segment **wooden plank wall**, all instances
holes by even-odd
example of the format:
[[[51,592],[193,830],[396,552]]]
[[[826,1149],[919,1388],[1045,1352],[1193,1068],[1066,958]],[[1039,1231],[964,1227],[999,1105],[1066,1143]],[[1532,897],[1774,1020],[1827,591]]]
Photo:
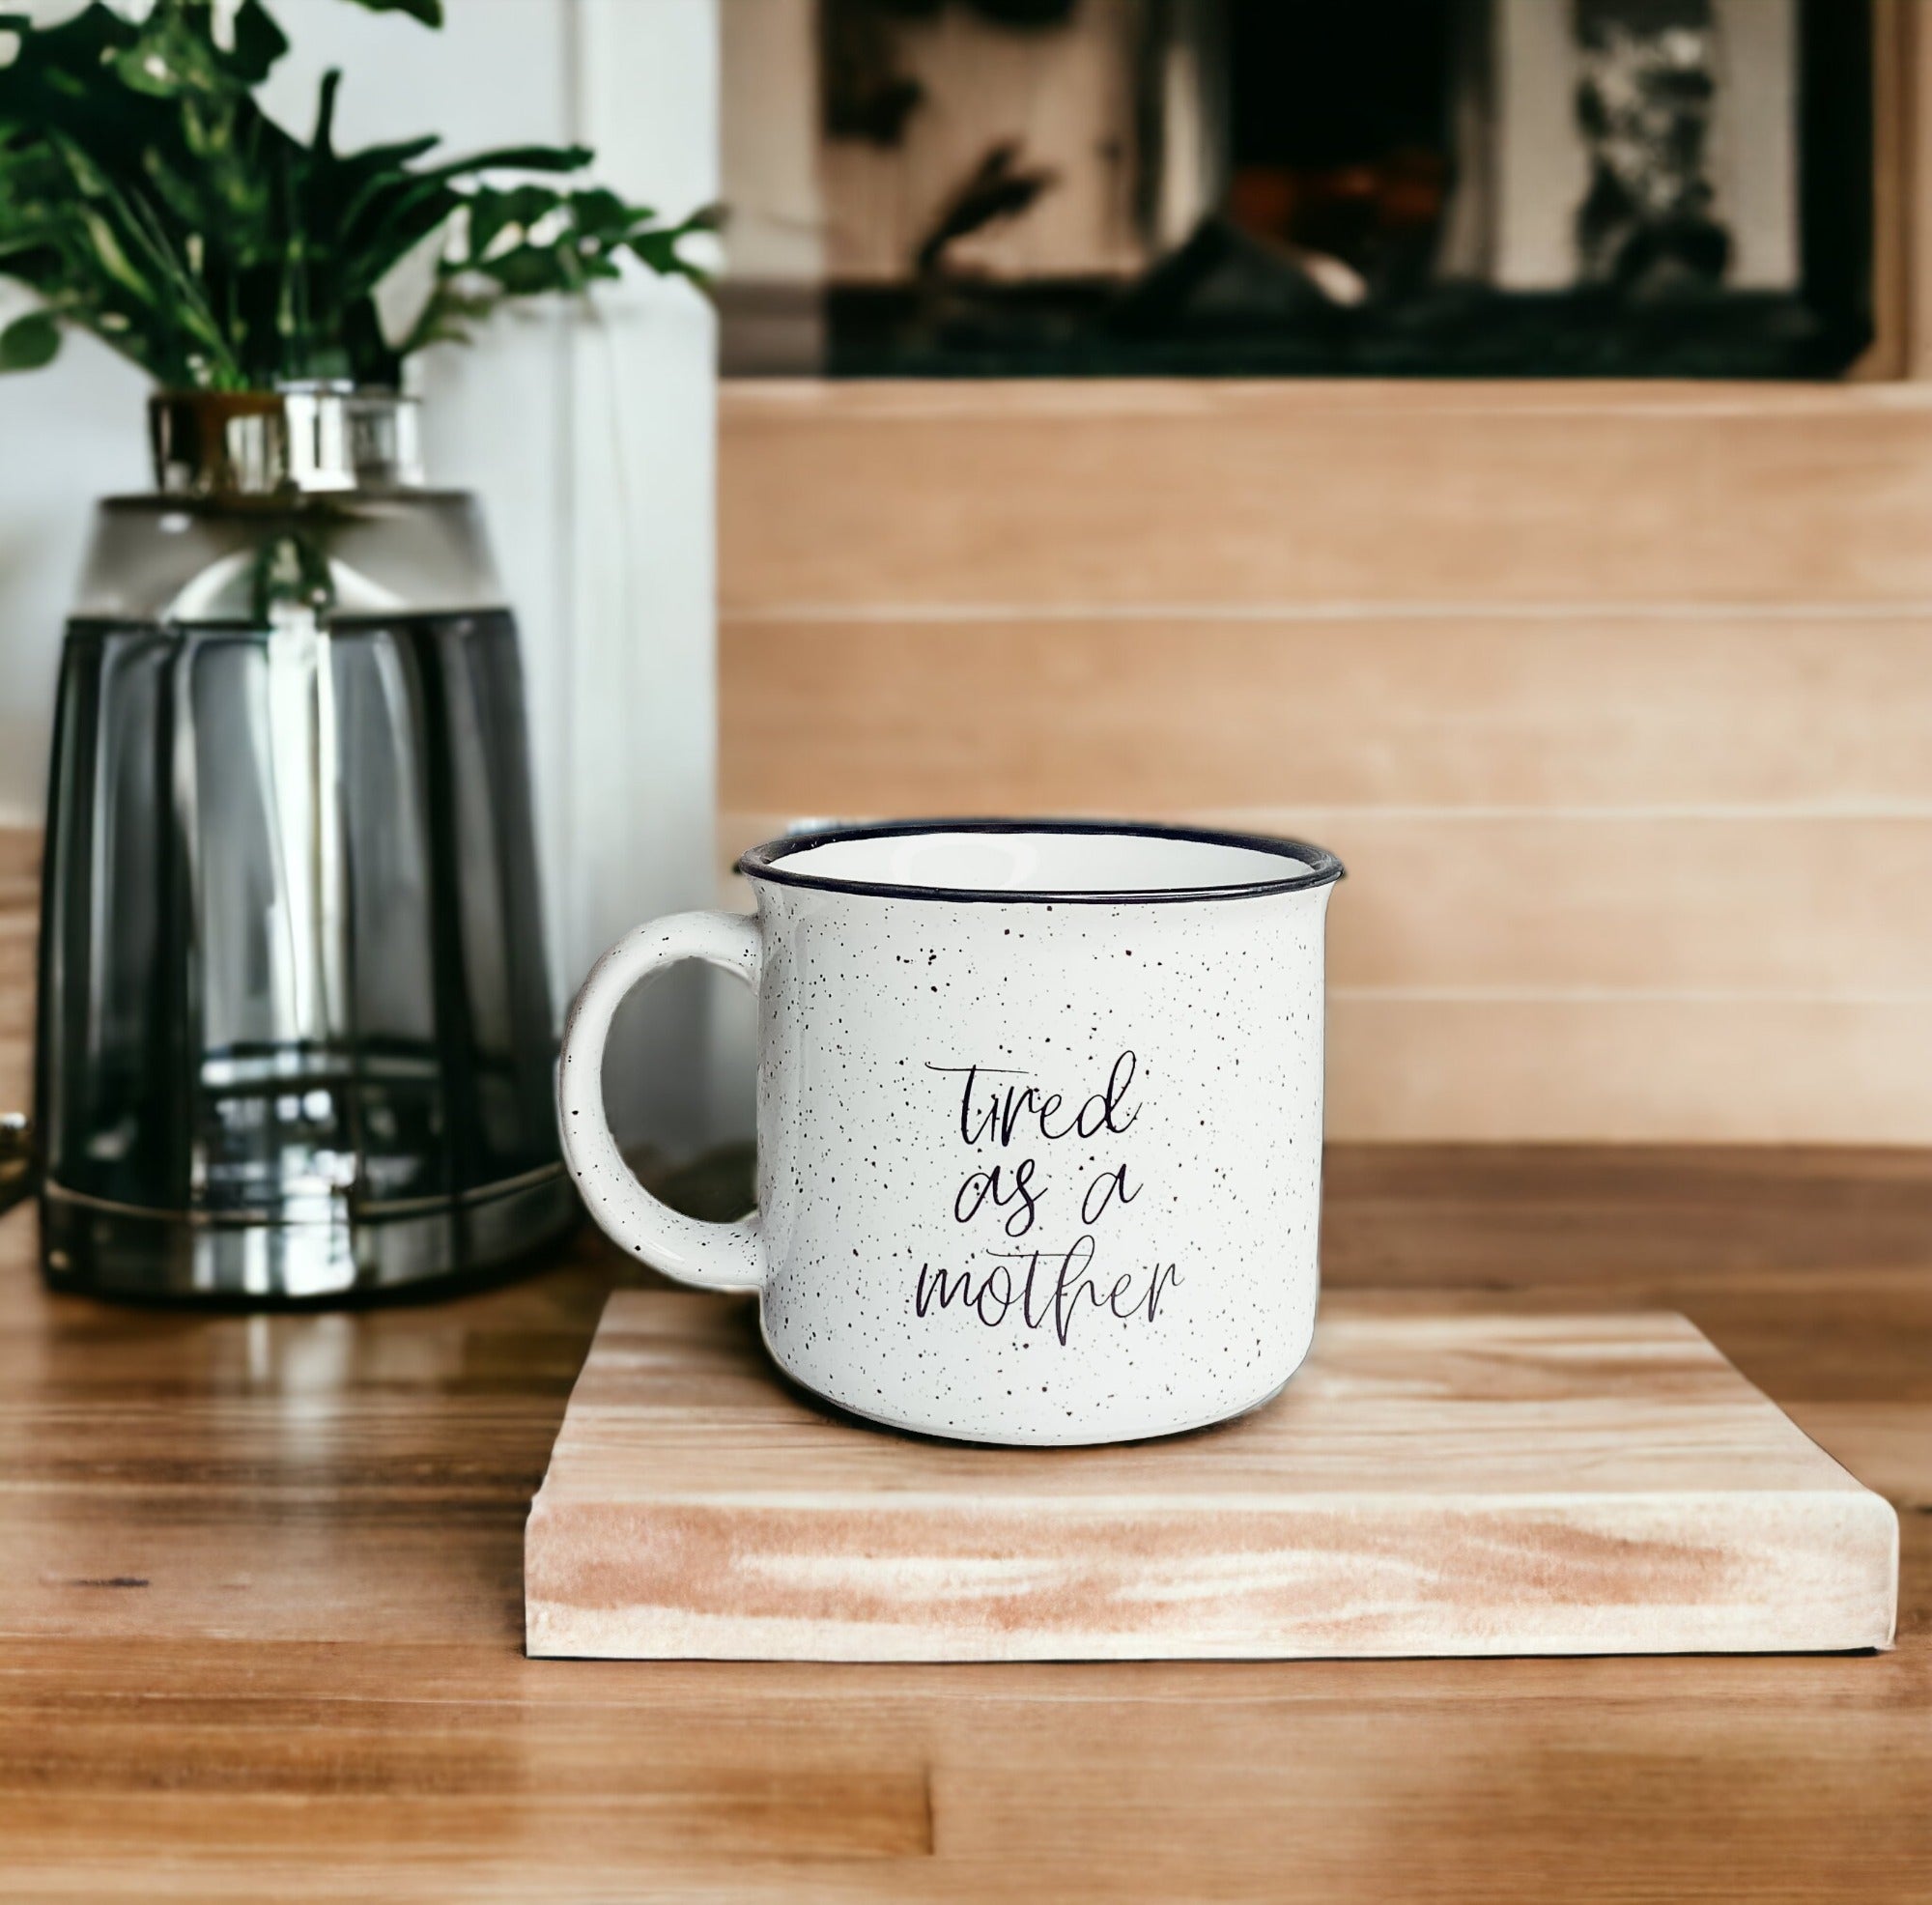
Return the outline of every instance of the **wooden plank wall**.
[[[1336,848],[1351,871],[1332,909],[1331,1134],[1349,1138],[1932,1143],[1932,392],[1906,384],[1847,386],[1118,384],[742,384],[725,387],[721,450],[721,844],[730,855],[792,818],[998,810],[1191,817],[1304,835]]]
[[[33,1053],[42,833],[39,828],[0,827],[0,1114],[31,1112],[33,1092]]]

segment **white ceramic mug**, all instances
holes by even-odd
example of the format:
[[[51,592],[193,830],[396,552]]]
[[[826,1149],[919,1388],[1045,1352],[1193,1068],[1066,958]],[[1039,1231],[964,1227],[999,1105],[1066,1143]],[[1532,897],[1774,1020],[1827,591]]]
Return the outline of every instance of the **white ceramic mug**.
[[[1284,839],[1108,822],[934,821],[838,830],[767,843],[743,857],[758,912],[672,915],[638,929],[599,960],[571,1009],[563,1042],[557,1100],[564,1155],[597,1222],[625,1249],[678,1280],[757,1292],[769,1352],[799,1384],[853,1413],[931,1436],[1011,1444],[1079,1444],[1165,1435],[1241,1413],[1273,1396],[1304,1357],[1316,1318],[1322,1102],[1324,915],[1341,866],[1324,850]],[[676,1214],[643,1189],[625,1164],[605,1121],[601,1069],[611,1015],[634,985],[689,957],[738,972],[759,994],[758,1213],[734,1226]]]

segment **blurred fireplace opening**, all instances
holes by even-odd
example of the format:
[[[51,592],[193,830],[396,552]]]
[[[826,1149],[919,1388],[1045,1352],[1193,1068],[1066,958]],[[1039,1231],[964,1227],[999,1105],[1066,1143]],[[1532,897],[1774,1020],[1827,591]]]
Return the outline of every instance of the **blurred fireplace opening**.
[[[723,291],[725,371],[863,375],[1402,374],[1813,376],[1842,371],[1871,336],[1872,29],[1868,0],[1380,0],[1355,7],[1281,6],[1277,0],[724,0],[725,195],[732,212],[729,275]]]

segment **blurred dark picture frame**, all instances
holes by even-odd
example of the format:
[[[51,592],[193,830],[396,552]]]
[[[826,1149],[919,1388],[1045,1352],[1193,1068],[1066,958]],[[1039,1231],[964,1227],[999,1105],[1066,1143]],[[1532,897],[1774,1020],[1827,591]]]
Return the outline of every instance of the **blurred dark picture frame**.
[[[1277,0],[817,0],[814,60],[733,59],[733,14],[762,0],[725,0],[725,194],[736,230],[783,219],[816,243],[745,248],[720,287],[726,375],[928,376],[1629,376],[1819,378],[1850,369],[1874,336],[1874,0],[1373,0],[1354,8],[1282,7]],[[804,127],[781,176],[774,154],[734,168],[751,114]]]

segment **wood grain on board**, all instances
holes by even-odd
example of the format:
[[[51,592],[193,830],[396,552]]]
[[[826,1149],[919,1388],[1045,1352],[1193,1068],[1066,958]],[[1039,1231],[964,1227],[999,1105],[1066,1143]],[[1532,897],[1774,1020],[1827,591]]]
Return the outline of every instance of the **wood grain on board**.
[[[1932,1862],[1932,1163],[1909,1152],[1542,1148],[1342,1148],[1330,1153],[1323,1258],[1332,1312],[1398,1288],[1430,1311],[1680,1309],[1805,1432],[1899,1509],[1903,1565],[1896,1648],[1877,1655],[919,1666],[539,1661],[524,1657],[523,1529],[589,1338],[611,1289],[662,1288],[617,1252],[583,1237],[522,1282],[456,1298],[315,1315],[146,1313],[47,1294],[34,1277],[30,1211],[0,1224],[0,1897],[82,1900],[604,1900],[1121,1901],[1406,1898],[1458,1905],[1527,1900],[1918,1905]]]
[[[1291,1867],[1298,1898],[1632,1900],[1921,1901],[1932,1861],[1932,1167],[1912,1152],[1577,1150],[1548,1147],[1333,1150],[1323,1250],[1332,1312],[1369,1286],[1415,1291],[1430,1310],[1680,1308],[1835,1458],[1898,1506],[1904,1538],[1898,1647],[1876,1657],[1217,1663],[947,1667],[542,1662],[523,1658],[522,1530],[586,1345],[609,1290],[655,1281],[587,1237],[522,1283],[454,1300],[301,1317],[142,1313],[46,1294],[34,1276],[30,1211],[0,1225],[0,1898],[313,1900],[852,1899],[871,1901],[1275,1899]],[[0,882],[0,1063],[24,1085],[31,1016],[33,840],[19,838]]]
[[[571,1399],[525,1539],[528,1651],[541,1656],[887,1661],[1363,1657],[1821,1650],[1888,1646],[1896,1611],[1897,1519],[1734,1371],[1682,1317],[1657,1313],[1543,1317],[1342,1295],[1325,1305],[1309,1360],[1274,1403],[1210,1431],[1124,1447],[1045,1451],[958,1447],[892,1435],[842,1419],[776,1382],[749,1303],[652,1291],[613,1295]]]

